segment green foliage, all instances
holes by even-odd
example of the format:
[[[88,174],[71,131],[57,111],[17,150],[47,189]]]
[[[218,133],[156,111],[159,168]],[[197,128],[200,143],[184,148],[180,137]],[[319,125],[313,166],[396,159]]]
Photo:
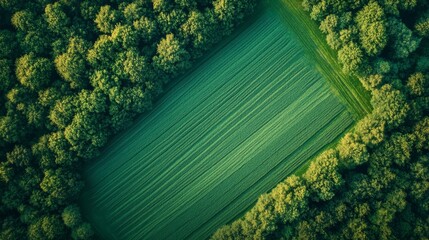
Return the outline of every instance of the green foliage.
[[[414,33],[401,21],[396,18],[388,18],[388,32],[391,43],[392,42],[389,46],[389,49],[392,53],[392,57],[397,58],[406,58],[413,52],[417,49],[421,40],[420,38],[416,37]]]
[[[374,107],[374,114],[381,119],[386,121],[386,124],[393,127],[399,126],[400,124],[404,123],[406,117],[409,110],[409,105],[407,104],[405,96],[398,90],[393,89],[392,86],[387,84],[378,89],[373,92],[372,104]]]
[[[75,113],[76,107],[75,101],[74,97],[70,96],[68,96],[56,102],[49,114],[49,120],[60,129],[63,129],[70,124],[72,120]]]
[[[337,148],[342,162],[340,162],[349,168],[354,168],[359,165],[361,165],[369,160],[369,155],[366,144],[360,141],[357,135],[352,133],[348,133],[341,139]]]
[[[111,37],[111,38],[115,43],[119,43],[123,48],[128,49],[137,47],[139,38],[138,37],[138,32],[134,30],[131,26],[127,25],[124,26],[120,25],[116,25],[116,26],[112,32]]]
[[[362,46],[365,50],[368,55],[371,56],[377,55],[383,50],[387,43],[386,22],[383,10],[381,6],[376,2],[371,2],[360,11],[357,14],[356,18],[357,24],[359,28],[359,34]]]
[[[44,176],[40,184],[40,188],[51,196],[56,203],[63,205],[72,202],[77,199],[79,193],[83,187],[83,183],[78,175],[78,174],[70,172],[62,168],[54,170],[47,170],[44,172]]]
[[[255,8],[256,2],[251,0],[234,1],[226,0],[214,0],[213,3],[214,9],[214,13],[219,20],[219,23],[222,27],[225,34],[229,34],[232,30],[235,25],[239,22]]]
[[[11,31],[7,30],[0,30],[0,46],[2,46],[0,49],[0,59],[5,58],[11,58],[13,57],[15,53],[14,52],[17,48],[17,46],[15,36]]]
[[[337,166],[339,164],[336,151],[331,150],[323,153],[315,160],[311,163],[309,168],[304,175],[304,179],[305,179],[309,182],[310,190],[312,193],[311,197],[313,197],[315,201],[325,201],[329,200],[333,198],[335,194],[334,192],[343,184],[343,180],[341,175],[339,174]]]
[[[25,134],[24,121],[19,113],[11,113],[3,117],[2,115],[0,118],[0,136],[5,142],[14,143],[21,141],[24,138]]]
[[[153,57],[154,66],[168,74],[175,75],[180,73],[189,68],[190,64],[189,60],[190,56],[188,52],[182,46],[177,38],[175,38],[174,34],[167,34],[166,37],[161,40],[157,46],[157,55]]]
[[[26,54],[18,59],[16,63],[17,67],[16,68],[16,75],[18,80],[22,85],[31,89],[32,90],[39,90],[45,87],[49,84],[51,79],[51,75],[53,71],[53,64],[48,58],[38,57],[33,54]]]
[[[133,21],[133,26],[136,30],[140,36],[141,41],[146,42],[151,42],[158,34],[158,28],[156,22],[150,19],[145,16],[142,16],[138,19]]]
[[[428,77],[423,74],[424,73],[419,72],[410,76],[407,81],[407,86],[410,91],[412,95],[417,96],[422,96],[427,95],[429,86]]]
[[[76,205],[68,205],[63,211],[61,216],[62,216],[63,221],[66,226],[71,228],[78,227],[82,222],[82,218],[79,209]]]
[[[84,240],[93,239],[94,235],[94,232],[91,227],[90,224],[86,223],[83,223],[72,230],[72,238],[78,240]]]
[[[37,26],[38,26],[36,18],[35,14],[29,10],[25,9],[27,10],[24,10],[18,11],[14,13],[11,19],[12,24],[17,30],[26,32],[27,31],[36,30]]]
[[[271,193],[274,201],[274,209],[281,219],[282,223],[289,223],[294,221],[300,217],[300,214],[308,210],[308,199],[309,193],[308,188],[303,180],[293,175],[292,176],[276,186]]]
[[[94,21],[96,23],[98,30],[102,32],[103,33],[111,33],[115,27],[115,25],[119,23],[120,21],[120,13],[109,5],[105,5],[105,6],[100,7],[99,11]]]
[[[14,83],[14,79],[12,73],[12,63],[10,60],[4,59],[0,59],[0,89],[5,92],[9,90],[13,85]]]
[[[179,9],[174,9],[174,10],[167,12],[162,12],[157,16],[156,20],[158,24],[158,29],[160,30],[160,34],[167,34],[175,33],[177,29],[179,29],[182,24],[186,21],[186,13],[183,11]]]
[[[71,38],[66,52],[58,56],[55,60],[55,65],[58,72],[64,80],[70,83],[70,87],[73,89],[81,89],[87,87],[88,83],[88,75],[87,73],[88,65],[86,61],[86,55],[89,48],[89,44],[84,40],[80,38]]]
[[[37,221],[29,226],[28,233],[28,238],[33,240],[47,239],[52,240],[56,239],[63,238],[65,234],[64,226],[59,218],[60,217],[52,216],[46,216],[42,217]]]
[[[106,144],[108,135],[108,132],[103,131],[108,124],[102,119],[100,115],[92,113],[86,112],[77,112],[73,117],[72,122],[65,128],[64,133],[65,138],[69,141],[71,145],[71,149],[76,152],[78,156],[85,158],[92,158],[98,156],[98,149]]]
[[[361,49],[356,43],[352,42],[350,42],[350,43],[344,46],[338,52],[338,57],[339,61],[343,64],[343,71],[347,73],[350,73],[355,72],[360,68],[363,63],[363,54]]]
[[[50,4],[46,5],[45,9],[45,13],[46,21],[48,25],[49,29],[57,33],[60,33],[66,29],[68,25],[69,25],[71,21],[62,8],[61,3],[59,2],[55,2],[54,4]]]
[[[181,30],[183,31],[183,35],[188,36],[190,41],[191,41],[194,49],[201,50],[207,50],[211,45],[219,40],[219,36],[218,36],[216,27],[217,21],[212,12],[208,11],[206,12],[192,11],[189,16],[187,21],[183,24]]]
[[[418,34],[423,37],[429,37],[429,14],[424,15],[426,16],[421,17],[415,25],[415,28]]]

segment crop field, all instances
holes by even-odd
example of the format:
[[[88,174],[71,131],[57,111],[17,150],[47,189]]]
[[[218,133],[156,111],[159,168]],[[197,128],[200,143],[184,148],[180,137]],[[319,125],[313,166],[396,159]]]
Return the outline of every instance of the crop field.
[[[339,96],[350,91],[345,87],[335,93],[336,86],[325,79],[327,72],[316,61],[312,53],[286,23],[284,13],[268,8],[237,35],[182,79],[162,97],[152,111],[141,118],[128,130],[114,139],[99,158],[85,169],[86,188],[81,198],[81,207],[99,235],[104,239],[200,239],[209,237],[217,228],[239,216],[253,204],[259,195],[269,190],[350,128],[356,118],[363,115],[366,110],[359,107],[366,98],[343,99]],[[334,79],[342,77],[335,74]]]
[[[320,31],[316,22],[309,17],[309,13],[304,11],[301,4],[302,0],[265,0],[266,7],[274,9],[278,14],[282,16],[282,21],[288,28],[292,30],[303,46],[304,52],[316,62],[316,67],[319,71],[329,83],[333,92],[346,104],[355,118],[360,119],[372,111],[370,101],[370,93],[365,90],[357,78],[351,75],[343,73],[341,66],[338,64],[336,52],[329,47],[326,43],[324,35]]]

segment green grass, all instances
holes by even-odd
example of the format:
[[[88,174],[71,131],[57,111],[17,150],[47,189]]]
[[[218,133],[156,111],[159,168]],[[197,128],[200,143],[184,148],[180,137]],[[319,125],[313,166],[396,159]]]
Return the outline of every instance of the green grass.
[[[345,74],[338,62],[336,52],[327,45],[324,34],[320,31],[316,22],[309,17],[309,13],[304,11],[301,4],[302,0],[265,0],[264,4],[268,7],[276,10],[283,17],[283,22],[295,35],[304,46],[306,54],[315,60],[317,69],[331,85],[331,89],[350,109],[356,119],[360,119],[372,111],[370,100],[370,93],[365,90],[357,78],[351,75]]]
[[[211,55],[166,93],[152,111],[137,121],[133,127],[113,140],[99,159],[86,168],[84,174],[87,185],[81,198],[81,205],[85,214],[103,239],[196,239],[207,238],[220,226],[232,220],[252,205],[260,194],[268,191],[331,143],[352,126],[355,118],[360,115],[338,98],[345,91],[337,91],[338,97],[324,78],[325,74],[300,39],[299,35],[292,32],[281,14],[269,8],[221,48]],[[336,75],[333,69],[329,74]]]

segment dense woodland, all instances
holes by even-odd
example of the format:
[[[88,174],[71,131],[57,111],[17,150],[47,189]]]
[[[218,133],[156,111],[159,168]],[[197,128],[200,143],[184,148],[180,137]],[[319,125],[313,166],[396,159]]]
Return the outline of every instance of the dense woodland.
[[[32,0],[0,0],[0,239],[89,239],[95,235],[89,224],[84,221],[76,202],[84,183],[79,173],[85,161],[95,158],[111,136],[126,128],[136,116],[150,109],[154,100],[171,79],[187,70],[195,60],[223,37],[231,33],[244,17],[252,12],[256,2],[250,0],[98,0]]]
[[[302,5],[312,18],[320,24],[320,29],[326,36],[326,41],[336,52],[345,72],[358,76],[364,87],[371,92],[373,112],[360,121],[353,130],[344,136],[335,148],[328,150],[319,156],[302,176],[290,176],[269,193],[262,195],[254,207],[240,219],[218,230],[212,238],[217,239],[259,239],[263,238],[304,239],[429,239],[429,35],[429,1],[422,0],[304,0]]]

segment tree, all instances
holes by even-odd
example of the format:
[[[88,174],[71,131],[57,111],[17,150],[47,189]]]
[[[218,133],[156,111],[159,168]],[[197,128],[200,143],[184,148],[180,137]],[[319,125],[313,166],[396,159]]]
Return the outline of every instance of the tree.
[[[61,214],[64,223],[67,227],[74,228],[82,224],[82,218],[79,209],[77,205],[70,205],[63,209],[62,216]]]
[[[72,202],[77,199],[79,193],[83,187],[83,183],[77,173],[73,173],[61,168],[54,170],[45,170],[43,179],[40,184],[40,188],[45,192],[49,194],[56,203],[60,205],[64,205]]]
[[[371,75],[368,75],[364,77],[359,78],[360,81],[366,90],[371,91],[376,89],[380,86],[383,81],[383,75],[379,74],[375,74]]]
[[[27,53],[33,53],[41,55],[39,56],[46,55],[46,53],[50,51],[51,43],[52,38],[51,38],[50,34],[46,32],[44,27],[43,25],[37,30],[30,31],[26,33],[21,33],[23,32],[17,34],[18,41],[20,44],[20,49],[22,49],[22,52]]]
[[[214,0],[213,3],[214,9],[214,13],[217,18],[219,23],[222,28],[222,33],[225,35],[230,33],[235,25],[243,20],[244,16],[245,16],[253,12],[256,5],[255,1],[249,0],[239,0],[235,1],[223,0]]]
[[[7,184],[8,183],[13,179],[14,179],[15,172],[15,168],[14,167],[11,163],[7,162],[0,162],[0,181]]]
[[[70,152],[71,147],[70,143],[67,140],[64,135],[63,131],[59,131],[53,133],[49,135],[48,142],[48,147],[55,155],[55,164],[61,166],[68,166],[72,167],[73,166],[77,163],[78,159],[75,154],[71,151]]]
[[[289,177],[283,182],[276,186],[271,193],[274,199],[274,208],[276,213],[279,217],[283,223],[291,223],[299,218],[302,213],[308,210],[308,200],[309,192],[307,187],[304,181],[299,177],[293,175]]]
[[[401,58],[406,58],[413,52],[417,49],[420,43],[421,39],[415,36],[411,30],[401,21],[396,18],[388,18],[388,32],[390,39],[393,42],[389,46],[390,52],[392,53],[393,57],[398,59]]]
[[[337,28],[339,25],[339,18],[337,15],[331,14],[327,16],[326,16],[324,20],[322,21],[321,22],[319,28],[322,32],[326,34],[334,32],[337,32]]]
[[[50,30],[56,33],[64,33],[64,32],[68,27],[70,23],[70,19],[67,15],[62,8],[62,4],[59,2],[55,2],[55,3],[46,5],[44,13],[45,19],[47,23]]]
[[[416,29],[418,34],[422,37],[429,37],[429,14],[427,14],[425,15],[419,19],[415,25],[415,29]]]
[[[363,143],[368,146],[372,146],[376,145],[380,143],[384,140],[385,136],[385,122],[381,121],[374,116],[370,115],[369,115],[360,120],[356,126],[356,132],[359,136]]]
[[[427,150],[429,150],[429,118],[427,117],[424,118],[418,122],[414,128],[414,134],[416,138],[416,150],[420,152]]]
[[[342,64],[343,66],[343,71],[347,73],[349,73],[356,72],[363,63],[363,56],[364,58],[362,51],[359,46],[355,43],[354,42],[350,42],[350,43],[342,47],[338,52],[338,58]]]
[[[86,59],[86,55],[89,48],[89,43],[82,39],[77,37],[71,37],[69,43],[66,53],[59,55],[55,60],[55,65],[58,72],[63,79],[70,83],[70,87],[73,89],[80,89],[84,88],[88,86],[88,76],[87,72],[88,66]]]
[[[10,164],[12,164],[21,168],[24,168],[30,166],[31,161],[32,157],[31,151],[23,146],[19,145],[16,145],[13,150],[6,155],[7,162]]]
[[[303,177],[307,180],[309,184],[309,188],[312,193],[311,196],[316,201],[326,201],[331,199],[334,197],[335,193],[343,183],[342,175],[338,171],[338,163],[337,153],[333,150],[328,150],[323,153],[315,160],[311,163],[309,168],[306,172]]]
[[[193,10],[197,8],[197,2],[199,1],[191,0],[175,0],[175,2],[179,7],[184,8],[189,10]]]
[[[180,26],[186,21],[186,13],[183,11],[179,9],[173,9],[172,11],[166,12],[161,12],[156,18],[158,29],[159,29],[161,34],[163,35],[172,33],[176,33],[179,28],[180,30]]]
[[[405,167],[409,162],[413,153],[414,146],[414,140],[412,135],[403,134],[397,133],[393,133],[389,140],[389,141],[386,142],[384,146],[386,149],[386,154],[387,156],[391,156],[390,158],[398,165],[402,167]]]
[[[91,84],[95,89],[99,89],[104,92],[104,94],[108,95],[111,89],[115,87],[120,87],[118,86],[122,85],[122,80],[124,79],[121,79],[117,76],[111,73],[107,70],[96,70],[90,77],[90,82]]]
[[[407,82],[407,86],[412,95],[416,96],[420,96],[427,95],[428,91],[429,83],[426,76],[423,73],[419,72],[414,74],[413,74],[408,78]]]
[[[187,21],[183,24],[181,28],[184,36],[188,36],[189,37],[194,49],[205,51],[214,43],[218,41],[219,37],[217,33],[217,23],[213,13],[210,11],[201,12],[197,11],[192,11],[189,15]]]
[[[16,38],[14,33],[8,30],[0,30],[0,59],[4,58],[8,58],[11,59],[16,53],[17,46],[16,42]]]
[[[0,231],[0,239],[25,239],[26,237],[26,232],[25,225],[19,220],[21,219],[11,216],[5,217],[6,218],[2,220],[2,225]]]
[[[56,102],[49,114],[49,120],[56,126],[60,129],[63,129],[70,124],[76,111],[76,99],[72,96],[67,96],[62,99]]]
[[[391,85],[387,84],[378,89],[373,92],[373,96],[371,102],[374,107],[374,111],[373,114],[385,121],[389,127],[396,127],[404,122],[409,110],[409,105],[408,105],[404,96],[399,90],[395,90]]]
[[[176,75],[187,69],[190,65],[190,56],[186,49],[183,48],[180,43],[173,34],[169,34],[164,38],[163,38],[157,46],[157,55],[153,57],[154,66],[159,69],[167,73],[167,74]]]
[[[134,48],[138,47],[139,40],[139,36],[138,32],[133,29],[130,25],[122,25],[118,24],[114,29],[112,32],[111,37],[112,40],[119,43],[124,49]]]
[[[111,33],[115,27],[115,25],[119,23],[121,19],[121,17],[120,12],[114,9],[109,5],[106,5],[101,7],[94,21],[96,24],[99,31],[103,33]]]
[[[98,155],[99,148],[105,145],[107,141],[108,132],[103,130],[107,127],[107,123],[102,114],[98,114],[86,112],[77,112],[74,116],[71,124],[66,127],[64,131],[65,138],[68,140],[71,145],[71,149],[76,152],[78,156],[86,159],[94,157]]]
[[[317,20],[319,21],[323,19],[327,14],[327,9],[328,7],[326,1],[319,1],[319,2],[313,5],[311,9],[310,16],[313,20]]]
[[[10,113],[5,116],[1,116],[0,119],[0,136],[5,142],[14,143],[18,142],[24,138],[26,134],[25,122],[23,121],[22,117],[19,113],[13,112],[14,113]]]
[[[141,55],[138,51],[133,49],[125,52],[120,53],[118,59],[115,64],[117,69],[115,71],[119,76],[123,76],[123,78],[130,80],[131,84],[141,86],[148,81],[153,81],[157,77],[154,71],[152,66],[150,65],[149,61],[146,57]]]
[[[55,156],[53,152],[49,149],[49,135],[47,134],[42,136],[41,136],[36,143],[32,145],[32,153],[36,160],[37,159],[40,165],[43,169],[46,169],[53,168],[55,163]]]
[[[18,11],[14,13],[11,19],[12,24],[17,30],[25,32],[37,30],[37,26],[39,25],[39,21],[34,13],[27,9],[23,9],[25,10]]]
[[[79,7],[80,11],[80,14],[84,20],[89,21],[94,21],[94,18],[95,20],[100,9],[98,1],[86,0],[82,0]]]
[[[123,8],[122,13],[128,25],[132,25],[133,22],[137,20],[142,16],[146,16],[151,13],[143,4],[143,2],[132,2],[128,4]]]
[[[73,229],[72,234],[72,238],[78,240],[82,239],[83,240],[92,239],[94,235],[94,232],[91,227],[90,224],[86,223],[83,223],[77,227]]]
[[[60,100],[62,95],[67,94],[67,93],[61,91],[55,87],[49,87],[38,92],[38,97],[37,102],[42,106],[47,108],[51,108],[56,102],[58,100]]]
[[[155,37],[158,36],[158,28],[156,22],[152,20],[145,16],[141,16],[140,18],[134,21],[133,22],[133,26],[136,30],[140,37],[141,41],[148,43],[154,40]]]
[[[326,41],[327,43],[332,49],[337,50],[341,47],[342,43],[339,35],[335,32],[331,32],[326,35]]]
[[[374,56],[379,54],[383,50],[387,43],[386,22],[383,10],[380,5],[376,2],[371,2],[362,9],[362,10],[357,13],[356,21],[359,28],[359,33],[361,44],[364,49],[369,56]]]
[[[112,38],[106,35],[101,35],[94,44],[92,48],[88,50],[87,59],[88,61],[93,68],[98,70],[105,69],[109,69],[113,64],[117,54],[120,50],[118,43],[118,41],[114,42]]]
[[[105,113],[107,110],[108,105],[107,100],[107,96],[99,89],[97,88],[92,91],[88,90],[83,90],[78,94],[77,99],[78,105],[82,111],[94,113]]]
[[[152,6],[154,11],[159,13],[160,12],[165,12],[169,11],[172,7],[173,5],[171,0],[152,0],[153,6]]]
[[[12,73],[12,64],[10,60],[4,59],[0,59],[0,88],[2,92],[6,92],[7,91],[12,87],[14,83],[14,79]]]
[[[340,141],[337,147],[341,162],[342,165],[348,168],[354,168],[368,161],[369,159],[369,154],[366,145],[359,140],[357,134],[347,133]]]
[[[37,221],[29,226],[28,235],[29,239],[59,239],[63,238],[65,233],[64,226],[58,216],[52,215],[48,216],[45,216],[41,218]]]
[[[50,81],[53,68],[53,64],[49,59],[41,57],[36,57],[35,54],[30,53],[23,56],[18,59],[16,63],[16,75],[19,81],[22,85],[31,89],[32,90],[39,90],[43,88],[48,85]]]

